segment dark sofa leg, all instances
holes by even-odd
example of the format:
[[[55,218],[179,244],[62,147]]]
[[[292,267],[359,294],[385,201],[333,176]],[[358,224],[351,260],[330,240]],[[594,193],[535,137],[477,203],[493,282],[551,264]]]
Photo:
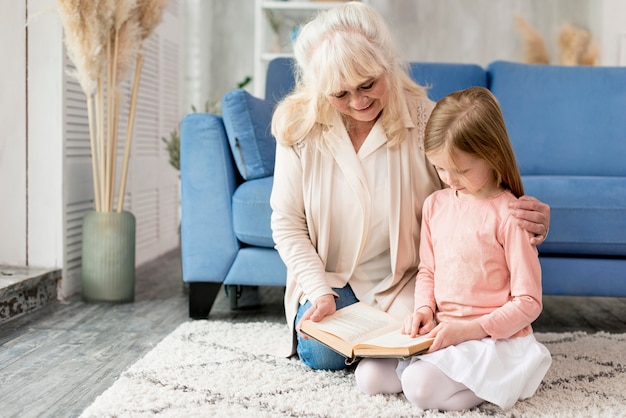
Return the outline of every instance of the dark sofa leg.
[[[226,285],[225,288],[227,296],[228,294],[230,305],[230,309],[233,310],[237,309],[238,305],[238,300],[241,296],[242,290],[242,286],[236,285]]]
[[[189,285],[189,317],[193,319],[207,319],[213,304],[221,287],[221,283],[215,282],[191,282]]]

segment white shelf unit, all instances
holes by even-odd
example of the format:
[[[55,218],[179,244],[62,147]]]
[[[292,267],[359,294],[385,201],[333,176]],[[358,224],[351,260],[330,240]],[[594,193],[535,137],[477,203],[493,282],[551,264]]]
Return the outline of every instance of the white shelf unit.
[[[311,0],[307,1],[287,0],[279,1],[255,0],[254,76],[253,81],[253,95],[263,98],[265,94],[265,79],[268,62],[277,57],[293,57],[291,44],[294,28],[304,23],[321,11],[343,4],[343,1],[317,1]],[[270,15],[274,17],[274,21],[277,25],[277,33],[272,27]]]

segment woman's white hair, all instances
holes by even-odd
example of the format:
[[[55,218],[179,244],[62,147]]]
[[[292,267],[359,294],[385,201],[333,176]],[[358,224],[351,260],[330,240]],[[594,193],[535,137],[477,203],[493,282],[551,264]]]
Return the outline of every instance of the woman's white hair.
[[[380,117],[391,144],[403,141],[406,131],[401,117],[408,95],[425,96],[424,89],[412,81],[407,72],[408,66],[399,60],[393,39],[381,15],[371,7],[359,2],[348,2],[343,5],[325,11],[309,22],[302,28],[294,45],[294,52],[297,65],[296,72],[296,88],[277,106],[272,123],[272,132],[279,142],[289,145],[296,144],[316,131],[326,129],[324,123],[332,120],[336,111],[327,100],[328,95],[342,91],[347,86],[355,86],[376,78],[385,77],[387,81],[389,101]]]

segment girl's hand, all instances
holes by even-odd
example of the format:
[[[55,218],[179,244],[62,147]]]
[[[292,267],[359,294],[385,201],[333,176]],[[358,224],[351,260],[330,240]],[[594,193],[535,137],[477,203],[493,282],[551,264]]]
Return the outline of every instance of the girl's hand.
[[[413,338],[418,335],[422,335],[427,333],[435,327],[433,311],[427,306],[422,306],[414,311],[412,314],[407,315],[402,325],[401,332],[409,335]]]
[[[454,345],[471,340],[479,340],[488,336],[488,335],[477,321],[450,321],[440,323],[426,336],[435,338],[427,353],[430,353],[449,346]]]
[[[308,339],[308,337],[300,333],[300,329],[302,321],[309,319],[314,322],[318,322],[325,317],[332,314],[336,311],[335,297],[330,294],[319,297],[312,305],[304,314],[301,319],[296,326],[296,330],[304,339]]]
[[[550,206],[531,196],[522,196],[517,200],[509,205],[513,210],[513,214],[518,220],[518,224],[524,229],[534,235],[529,242],[534,245],[539,245],[544,242],[547,236],[550,223]]]

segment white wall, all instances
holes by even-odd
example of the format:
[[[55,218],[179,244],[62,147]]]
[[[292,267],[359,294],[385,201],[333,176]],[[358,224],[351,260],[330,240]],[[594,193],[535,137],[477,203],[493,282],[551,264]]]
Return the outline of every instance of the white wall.
[[[254,0],[184,0],[185,14],[193,17],[188,19],[187,35],[193,37],[186,43],[189,48],[185,64],[185,93],[183,109],[188,113],[192,103],[200,112],[207,100],[218,100],[247,76],[252,76],[254,71]]]
[[[213,15],[212,10],[213,2],[205,0],[186,0],[184,9],[185,23],[184,35],[185,39],[184,46],[185,81],[184,100],[187,105],[184,109],[187,113],[191,111],[190,106],[193,105],[198,111],[202,111],[207,100],[213,96],[210,90],[209,80],[211,75],[209,68],[214,55],[208,51],[208,47],[211,43],[213,28]]]
[[[0,58],[3,63],[10,63],[10,65],[3,65],[0,70],[0,223],[0,264],[12,264],[23,265],[27,262],[26,239],[26,148],[26,74],[25,67],[26,41],[24,24],[25,18],[25,3],[16,1],[1,0],[2,12],[0,19]]]
[[[64,173],[63,160],[63,105],[64,59],[62,31],[54,6],[50,0],[29,0],[27,3],[28,21],[28,94],[27,101],[28,133],[27,137],[28,151],[27,181],[28,185],[27,194],[28,205],[27,210],[28,228],[27,241],[28,265],[52,267],[63,267],[64,256],[63,221],[63,177]]]
[[[548,47],[554,58],[556,36],[563,23],[568,22],[588,27],[592,26],[592,17],[589,11],[593,0],[433,0],[368,0],[387,20],[396,39],[398,48],[409,61],[427,61],[475,63],[484,66],[495,60],[522,61],[522,46],[515,24],[514,17],[519,14],[542,33]]]
[[[369,0],[364,0],[381,12],[389,24],[400,50],[408,61],[466,62],[485,65],[494,60],[522,61],[522,45],[514,25],[513,15],[520,14],[542,33],[554,58],[556,37],[562,24],[568,22],[588,27],[601,45],[602,65],[617,65],[618,50],[626,54],[625,38],[618,46],[617,34],[626,32],[626,3],[622,0]],[[254,71],[254,2],[250,0],[185,0],[186,12],[192,14],[198,31],[188,33],[195,37],[193,62],[187,58],[187,74],[194,70],[194,76],[186,78],[185,110],[190,104],[205,100],[207,96],[218,99],[246,75],[252,75]]]
[[[598,4],[602,6],[599,13],[598,19],[603,23],[600,29],[600,33],[602,41],[602,64],[612,66],[626,66],[626,2],[622,0],[599,0]]]

